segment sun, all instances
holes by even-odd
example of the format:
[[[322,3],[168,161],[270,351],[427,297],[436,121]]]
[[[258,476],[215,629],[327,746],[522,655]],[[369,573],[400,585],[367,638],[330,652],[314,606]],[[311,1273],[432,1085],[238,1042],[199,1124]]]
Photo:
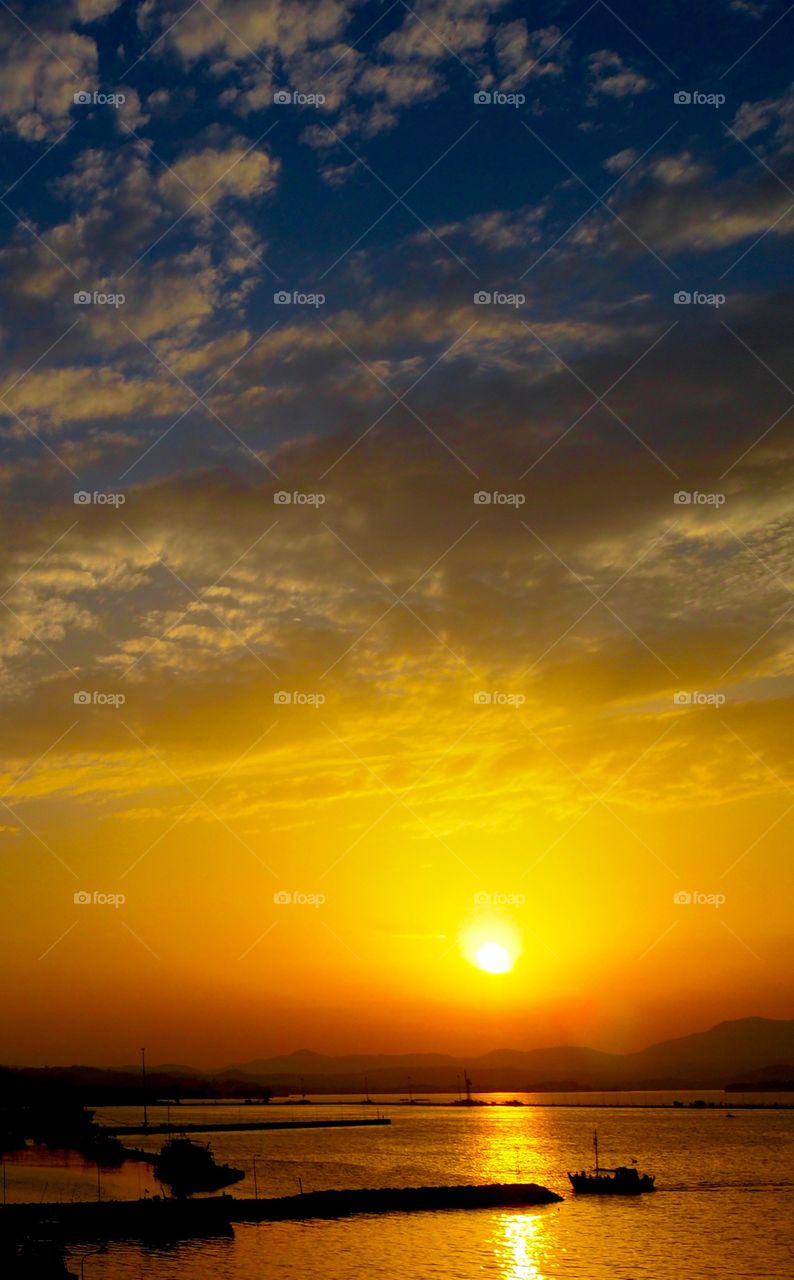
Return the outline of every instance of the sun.
[[[467,962],[484,973],[498,975],[506,974],[512,971],[523,951],[521,933],[516,923],[503,913],[478,911],[462,922],[458,939],[461,952]]]
[[[513,960],[505,947],[496,942],[486,942],[479,947],[475,957],[477,966],[487,973],[498,974],[510,971],[513,966]]]

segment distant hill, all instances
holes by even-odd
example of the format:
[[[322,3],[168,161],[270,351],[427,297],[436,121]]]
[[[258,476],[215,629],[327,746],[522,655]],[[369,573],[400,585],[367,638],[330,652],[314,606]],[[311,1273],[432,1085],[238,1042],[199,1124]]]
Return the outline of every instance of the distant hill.
[[[104,1068],[81,1065],[63,1067],[0,1067],[0,1114],[4,1105],[19,1105],[42,1097],[57,1098],[69,1097],[86,1105],[139,1105],[145,1100],[140,1067]],[[188,1100],[192,1098],[267,1096],[268,1090],[258,1087],[248,1078],[215,1073],[202,1073],[189,1068],[154,1067],[147,1070],[145,1095],[147,1099]]]
[[[721,1023],[709,1030],[655,1044],[635,1053],[613,1054],[574,1045],[526,1050],[499,1049],[466,1061],[442,1054],[326,1056],[309,1050],[234,1065],[223,1072],[267,1085],[275,1092],[363,1092],[365,1074],[370,1092],[407,1092],[409,1075],[413,1094],[455,1091],[465,1066],[477,1091],[521,1091],[625,1088],[720,1087],[770,1065],[794,1060],[794,1020],[748,1018]]]
[[[735,1092],[754,1092],[761,1091],[782,1092],[789,1091],[794,1092],[794,1066],[790,1063],[775,1064],[756,1070],[745,1072],[741,1081],[732,1082],[726,1085],[727,1090]]]
[[[721,1023],[707,1031],[667,1040],[630,1054],[614,1054],[577,1046],[558,1046],[527,1050],[503,1049],[464,1059],[435,1053],[392,1055],[361,1054],[331,1057],[305,1048],[290,1054],[236,1064],[219,1071],[200,1071],[185,1065],[153,1065],[147,1068],[148,1094],[163,1097],[261,1097],[269,1092],[278,1095],[300,1092],[363,1094],[365,1075],[369,1092],[407,1094],[409,1083],[415,1097],[436,1092],[456,1092],[467,1069],[476,1092],[562,1091],[624,1089],[753,1087],[782,1089],[794,1079],[794,1036],[794,1020],[747,1018]],[[106,1068],[75,1066],[59,1068],[0,1068],[0,1097],[34,1084],[39,1087],[68,1086],[91,1102],[140,1100],[140,1067]]]

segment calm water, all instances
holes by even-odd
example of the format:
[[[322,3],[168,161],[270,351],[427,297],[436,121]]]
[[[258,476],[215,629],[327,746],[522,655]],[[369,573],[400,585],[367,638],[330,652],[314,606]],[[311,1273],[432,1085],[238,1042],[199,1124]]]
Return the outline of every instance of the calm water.
[[[237,1225],[234,1239],[180,1244],[163,1250],[116,1243],[105,1253],[85,1258],[85,1277],[178,1280],[365,1280],[426,1280],[439,1276],[457,1280],[715,1280],[794,1280],[794,1112],[737,1112],[728,1120],[723,1110],[570,1109],[561,1107],[456,1109],[384,1106],[393,1122],[389,1128],[212,1135],[216,1155],[249,1171],[234,1192],[253,1196],[253,1155],[260,1195],[290,1194],[303,1189],[525,1179],[538,1181],[567,1196],[564,1203],[537,1210],[401,1215],[301,1224]],[[7,1198],[55,1200],[96,1196],[96,1170],[78,1158],[29,1151],[7,1163]],[[597,1122],[605,1165],[634,1157],[657,1175],[658,1194],[633,1201],[570,1199],[564,1171],[589,1163],[592,1129]],[[155,1191],[147,1165],[129,1164],[101,1175],[102,1198],[137,1194],[148,1186]],[[179,1109],[180,1117],[237,1118],[237,1109]],[[317,1117],[331,1108],[295,1107],[294,1118]],[[263,1118],[290,1115],[290,1108],[263,1108]],[[258,1118],[260,1108],[240,1108],[242,1117]],[[78,1263],[87,1250],[75,1249],[71,1258]],[[133,1116],[114,1112],[119,1123]]]

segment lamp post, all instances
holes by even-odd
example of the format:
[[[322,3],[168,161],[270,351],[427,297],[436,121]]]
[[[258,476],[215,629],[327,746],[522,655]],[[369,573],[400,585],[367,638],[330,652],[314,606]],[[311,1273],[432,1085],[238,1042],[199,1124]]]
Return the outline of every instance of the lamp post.
[[[87,1258],[107,1252],[107,1246],[104,1245],[99,1248],[88,1252],[82,1256],[80,1266],[80,1274],[81,1280],[84,1280],[85,1276],[84,1269],[84,1265]]]
[[[145,1049],[143,1046],[141,1050],[142,1074],[143,1104],[144,1130],[148,1129],[148,1114],[146,1096],[146,1079],[145,1056]]]

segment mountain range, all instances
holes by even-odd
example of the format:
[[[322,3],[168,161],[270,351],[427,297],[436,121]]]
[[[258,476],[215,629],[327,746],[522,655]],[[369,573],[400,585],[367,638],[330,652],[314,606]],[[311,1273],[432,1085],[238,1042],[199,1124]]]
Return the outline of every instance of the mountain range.
[[[455,1091],[465,1067],[476,1092],[694,1087],[720,1087],[774,1066],[777,1079],[794,1078],[794,1020],[775,1020],[755,1017],[723,1022],[706,1031],[656,1043],[640,1051],[624,1054],[610,1053],[573,1045],[525,1050],[501,1049],[464,1060],[441,1054],[328,1056],[304,1049],[285,1056],[259,1059],[223,1069],[225,1078],[239,1077],[268,1086],[274,1093],[304,1091],[308,1093],[363,1091],[365,1075],[370,1092],[407,1092],[409,1076],[413,1093]]]
[[[465,1071],[471,1079],[474,1093],[709,1088],[794,1089],[794,1021],[751,1017],[717,1024],[709,1030],[659,1042],[633,1053],[617,1054],[575,1045],[527,1049],[503,1049],[465,1058],[433,1053],[331,1056],[304,1049],[286,1055],[257,1059],[211,1071],[178,1064],[161,1064],[147,1069],[148,1092],[160,1097],[255,1097],[297,1094],[363,1094],[365,1087],[373,1094],[388,1093],[407,1094],[454,1093],[462,1087]],[[140,1065],[111,1068],[84,1066],[24,1068],[0,1068],[0,1097],[16,1090],[73,1088],[92,1101],[119,1101],[142,1094]]]

